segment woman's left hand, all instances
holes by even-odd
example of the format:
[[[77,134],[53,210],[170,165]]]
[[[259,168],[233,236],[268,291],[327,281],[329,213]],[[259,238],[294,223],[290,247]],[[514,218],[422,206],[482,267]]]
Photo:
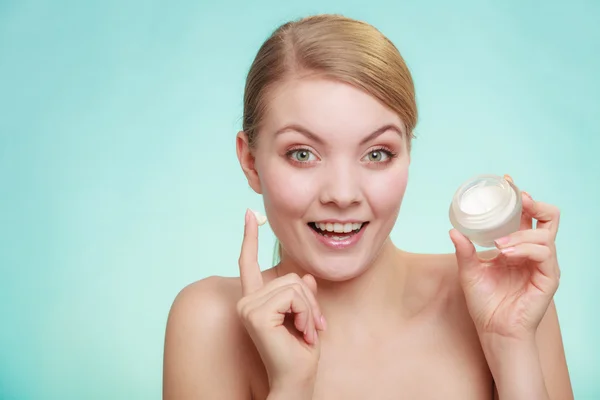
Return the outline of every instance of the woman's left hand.
[[[559,210],[555,206],[535,201],[523,191],[523,209],[520,230],[504,238],[497,240],[496,244],[500,252],[493,258],[485,260],[479,257],[470,240],[454,229],[449,232],[455,247],[461,285],[463,289],[469,311],[479,334],[520,339],[533,337],[559,285],[560,271],[557,260],[555,243],[559,222]],[[538,222],[533,230],[533,218]]]

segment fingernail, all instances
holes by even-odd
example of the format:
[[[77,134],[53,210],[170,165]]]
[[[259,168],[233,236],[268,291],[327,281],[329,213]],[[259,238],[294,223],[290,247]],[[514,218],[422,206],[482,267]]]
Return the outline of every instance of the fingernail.
[[[525,191],[521,192],[529,198],[529,199],[533,200],[532,196],[527,192]]]
[[[505,254],[514,253],[515,251],[515,247],[507,247],[509,248],[500,249],[501,253]]]
[[[325,330],[327,329],[327,325],[326,320],[323,314],[320,319],[321,320],[321,324],[324,331]]]
[[[250,210],[248,209],[246,209],[245,218],[245,223],[247,224],[249,221]]]
[[[510,239],[511,238],[507,236],[505,237],[500,238],[496,240],[495,239],[496,246],[501,246],[506,245],[509,243]]]
[[[505,173],[504,178],[512,183],[514,183],[514,182],[511,176],[507,174],[506,175]]]

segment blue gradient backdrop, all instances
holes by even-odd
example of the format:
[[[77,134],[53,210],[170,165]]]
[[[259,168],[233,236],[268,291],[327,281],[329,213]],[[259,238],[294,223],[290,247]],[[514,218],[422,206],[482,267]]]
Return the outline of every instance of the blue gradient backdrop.
[[[235,275],[245,207],[261,209],[261,198],[248,188],[235,157],[234,137],[239,128],[245,75],[259,45],[277,25],[291,18],[322,12],[342,13],[374,24],[398,45],[415,76],[420,114],[409,186],[393,239],[400,247],[416,252],[450,252],[448,207],[453,191],[465,178],[478,173],[508,173],[537,199],[558,205],[563,211],[558,246],[563,275],[557,301],[572,378],[577,399],[600,399],[600,355],[598,309],[600,304],[598,252],[600,213],[597,200],[600,171],[600,77],[600,3],[593,1],[389,1],[309,0],[294,4],[280,1],[102,1],[56,1],[0,0],[0,399],[160,399],[164,327],[171,302],[183,286],[209,275]],[[275,239],[268,228],[261,231],[260,261],[264,269],[270,264]]]

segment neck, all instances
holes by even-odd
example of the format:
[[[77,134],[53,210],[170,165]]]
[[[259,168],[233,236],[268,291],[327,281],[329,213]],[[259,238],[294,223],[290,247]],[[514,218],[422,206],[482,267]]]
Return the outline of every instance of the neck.
[[[354,326],[377,325],[386,315],[399,315],[399,308],[404,290],[404,284],[406,280],[406,270],[403,254],[388,238],[377,257],[363,274],[346,281],[334,282],[316,278],[318,288],[317,299],[329,326],[343,326],[347,328]],[[307,273],[284,258],[276,268],[279,276],[294,272],[301,276]]]

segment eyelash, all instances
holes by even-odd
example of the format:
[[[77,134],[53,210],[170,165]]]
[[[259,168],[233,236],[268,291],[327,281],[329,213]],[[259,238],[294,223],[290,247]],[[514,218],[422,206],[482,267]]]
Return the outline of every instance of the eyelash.
[[[367,154],[367,155],[374,152],[380,152],[384,153],[388,156],[388,160],[381,162],[369,162],[372,163],[379,164],[391,162],[394,158],[397,158],[398,154],[387,147],[385,146],[380,146],[370,150]]]
[[[394,159],[397,158],[398,154],[385,146],[380,146],[370,150],[367,154],[368,155],[374,152],[381,152],[387,155],[388,159],[380,162],[374,161],[367,162],[370,164],[386,164],[390,162]],[[305,151],[309,153],[314,155],[310,149],[303,147],[299,147],[295,148],[291,148],[284,154],[288,159],[296,164],[301,165],[305,165],[309,162],[303,162],[295,160],[292,157],[293,154],[300,151]]]

